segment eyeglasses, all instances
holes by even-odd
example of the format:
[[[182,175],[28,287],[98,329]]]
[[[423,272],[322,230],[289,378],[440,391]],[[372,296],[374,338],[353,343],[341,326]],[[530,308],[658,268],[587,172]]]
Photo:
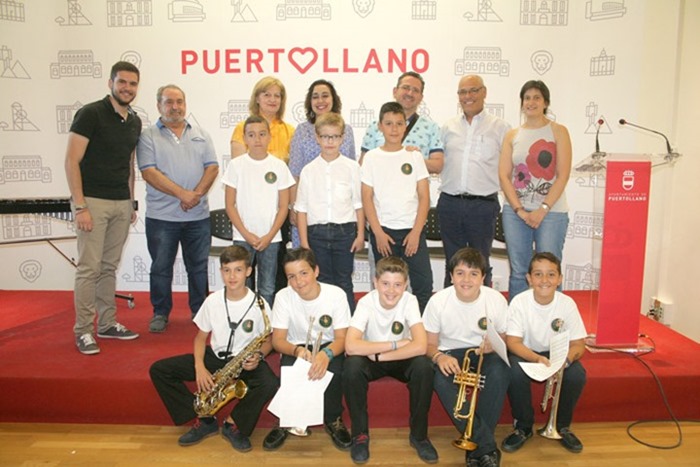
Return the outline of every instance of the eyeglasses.
[[[405,92],[411,92],[415,94],[421,94],[422,90],[416,87],[415,87],[408,85],[402,85],[398,88]]]
[[[458,93],[459,96],[474,95],[480,92],[485,87],[481,86],[479,87],[467,89],[459,89],[457,93]]]
[[[343,134],[338,134],[340,135],[318,135],[319,138],[323,141],[327,143],[329,142],[333,142],[338,141],[343,138]]]

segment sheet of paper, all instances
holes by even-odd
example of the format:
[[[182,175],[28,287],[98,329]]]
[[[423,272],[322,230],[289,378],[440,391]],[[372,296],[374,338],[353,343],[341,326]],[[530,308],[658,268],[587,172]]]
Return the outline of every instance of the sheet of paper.
[[[557,372],[565,363],[569,348],[569,332],[565,331],[554,336],[550,342],[550,366],[541,363],[523,362],[519,362],[523,370],[531,379],[538,381],[543,381],[547,379]]]
[[[492,348],[501,358],[509,367],[510,365],[507,353],[507,349],[506,344],[496,330],[491,320],[489,319],[486,331],[487,338]]]
[[[315,381],[308,380],[308,374],[311,364],[303,359],[297,359],[293,366],[281,366],[281,385],[277,393],[268,406],[268,410],[277,416],[280,420],[280,427],[304,427],[323,424],[324,393],[333,376],[328,370],[322,379]]]

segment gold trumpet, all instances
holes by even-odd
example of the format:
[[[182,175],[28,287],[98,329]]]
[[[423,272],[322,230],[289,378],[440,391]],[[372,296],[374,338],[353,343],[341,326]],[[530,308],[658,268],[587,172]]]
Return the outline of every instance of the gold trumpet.
[[[473,451],[479,446],[471,439],[478,393],[479,390],[483,389],[485,381],[485,376],[480,374],[484,356],[483,346],[478,349],[469,349],[465,354],[462,364],[462,368],[461,372],[455,375],[453,382],[459,385],[459,390],[453,413],[454,419],[468,420],[466,428],[461,437],[452,441],[452,445],[460,449],[467,451]],[[475,371],[471,372],[470,355],[478,353],[479,355],[478,363]],[[469,411],[467,414],[462,414],[462,410],[468,396],[470,396]]]
[[[556,373],[547,379],[542,401],[540,405],[543,413],[545,412],[550,398],[552,401],[549,418],[547,424],[536,431],[541,436],[550,439],[561,439],[562,437],[557,430],[556,425],[560,393],[563,380],[563,373],[566,365],[562,365],[561,369]]]

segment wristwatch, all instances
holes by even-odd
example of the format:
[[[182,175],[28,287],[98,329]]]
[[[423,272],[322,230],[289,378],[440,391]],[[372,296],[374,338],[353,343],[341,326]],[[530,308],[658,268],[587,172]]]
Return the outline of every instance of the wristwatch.
[[[549,211],[550,210],[550,206],[547,203],[543,202],[542,201],[541,206],[545,211]]]

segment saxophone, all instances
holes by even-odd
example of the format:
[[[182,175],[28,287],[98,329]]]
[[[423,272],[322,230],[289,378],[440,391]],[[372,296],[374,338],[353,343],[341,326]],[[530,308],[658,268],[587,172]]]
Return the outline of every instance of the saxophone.
[[[237,355],[233,358],[223,367],[216,371],[213,375],[214,384],[210,390],[195,392],[194,409],[199,417],[213,416],[221,408],[234,398],[242,399],[247,394],[248,388],[244,381],[238,378],[243,369],[243,363],[251,356],[259,351],[271,332],[270,322],[265,310],[265,305],[259,294],[256,302],[260,309],[264,322],[264,331],[252,341]]]

